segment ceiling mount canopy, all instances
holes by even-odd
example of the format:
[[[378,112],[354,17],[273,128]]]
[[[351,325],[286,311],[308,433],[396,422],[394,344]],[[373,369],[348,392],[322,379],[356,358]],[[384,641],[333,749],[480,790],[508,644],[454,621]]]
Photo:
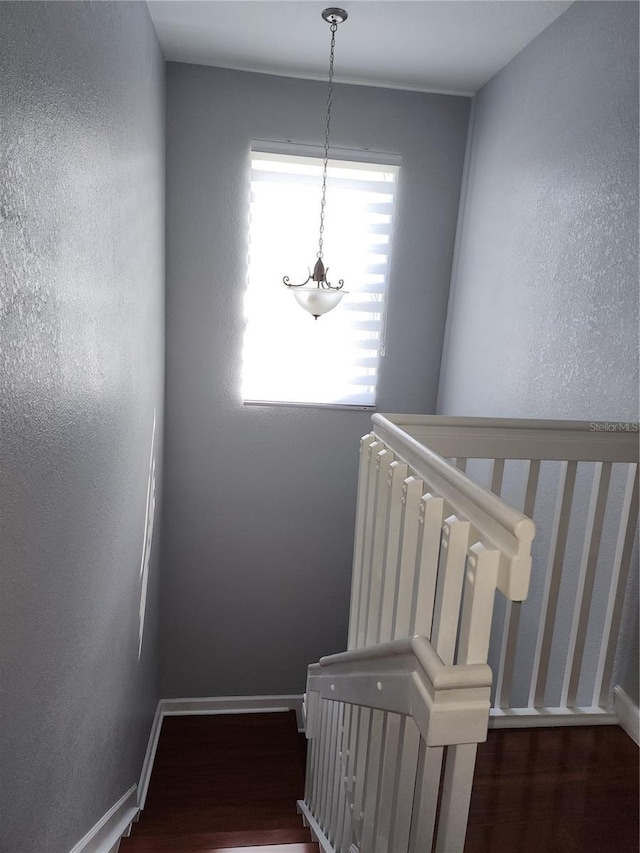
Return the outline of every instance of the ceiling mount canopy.
[[[327,278],[328,270],[323,263],[323,245],[325,222],[326,194],[333,85],[335,47],[335,35],[339,25],[347,20],[348,14],[345,10],[335,7],[328,7],[321,14],[323,19],[330,24],[331,35],[324,147],[318,247],[313,272],[309,269],[307,279],[299,284],[293,284],[287,275],[283,277],[283,283],[294,292],[297,302],[316,319],[336,307],[346,292],[342,289],[345,282],[341,279],[334,286]],[[306,286],[311,280],[316,286]]]
[[[329,7],[322,11],[321,16],[327,22],[331,24],[342,24],[348,17],[348,13],[343,9],[335,7]]]

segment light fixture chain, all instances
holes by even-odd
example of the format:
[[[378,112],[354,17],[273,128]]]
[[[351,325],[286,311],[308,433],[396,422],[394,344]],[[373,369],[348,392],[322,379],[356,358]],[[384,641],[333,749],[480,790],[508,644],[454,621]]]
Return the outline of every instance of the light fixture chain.
[[[329,151],[330,128],[333,87],[335,36],[339,23],[345,22],[349,14],[343,9],[331,7],[322,11],[322,19],[330,24],[331,38],[325,130],[319,232],[317,259],[312,272],[309,268],[307,279],[299,284],[292,283],[287,275],[283,277],[283,283],[289,288],[293,288],[299,304],[316,319],[336,306],[344,294],[344,280],[340,279],[333,285],[327,276],[328,271],[323,264],[323,246]],[[306,285],[311,281],[316,285],[315,289]]]
[[[319,240],[318,252],[317,255],[318,259],[322,259],[323,255],[323,242],[326,200],[329,142],[330,134],[331,109],[332,103],[335,43],[335,34],[337,30],[337,24],[334,20],[330,25],[331,35],[331,39],[329,69],[329,80],[327,102],[324,147],[324,151],[320,217]]]

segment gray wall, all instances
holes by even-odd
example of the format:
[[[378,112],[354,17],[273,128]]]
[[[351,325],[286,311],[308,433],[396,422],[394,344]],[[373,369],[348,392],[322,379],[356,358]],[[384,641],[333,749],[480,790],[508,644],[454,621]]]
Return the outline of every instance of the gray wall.
[[[438,412],[461,415],[616,420],[638,420],[638,4],[581,2],[576,3],[484,87],[474,99],[471,142],[438,399]],[[637,615],[637,592],[631,589],[618,677],[637,701]]]
[[[438,403],[439,412],[454,414],[561,418],[636,419],[638,411],[637,335],[637,235],[638,7],[634,2],[578,2],[568,10],[478,93],[475,99],[472,142],[456,273],[453,285]]]
[[[0,849],[5,853],[66,853],[139,777],[157,694],[157,578],[153,557],[142,656],[138,661],[138,620],[142,581],[140,576],[153,411],[158,410],[156,453],[161,454],[163,383],[164,76],[162,58],[144,3],[0,3],[0,517],[0,691]]]
[[[361,412],[243,406],[239,395],[243,330],[242,302],[246,278],[250,142],[254,138],[321,144],[326,84],[171,63],[167,67],[167,288],[166,483],[163,524],[162,585],[163,695],[235,695],[302,692],[307,664],[346,645],[359,436],[368,430],[369,414]],[[386,359],[382,362],[378,401],[380,411],[434,411],[468,113],[468,99],[336,85],[332,121],[332,145],[397,153],[403,156],[392,261]]]

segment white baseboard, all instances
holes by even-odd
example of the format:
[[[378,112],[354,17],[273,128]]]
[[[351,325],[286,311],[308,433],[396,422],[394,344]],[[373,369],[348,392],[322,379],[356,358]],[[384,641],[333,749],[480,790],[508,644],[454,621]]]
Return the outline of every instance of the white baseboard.
[[[615,686],[614,693],[613,707],[620,725],[634,741],[640,747],[640,709],[620,686]]]
[[[159,702],[154,716],[141,773],[140,781],[138,787],[138,799],[137,804],[139,809],[142,810],[145,804],[159,737],[162,723],[161,702]]]
[[[583,726],[608,725],[615,725],[619,722],[616,714],[601,708],[593,707],[580,707],[569,709],[561,707],[537,708],[498,709],[492,708],[490,714],[489,729]]]
[[[296,714],[298,729],[302,728],[302,711],[303,695],[238,696],[224,697],[182,698],[160,700],[159,707],[163,716],[174,715],[252,713],[279,712],[294,710]]]
[[[151,731],[139,785],[138,807],[143,810],[145,803],[163,718],[174,715],[201,715],[278,712],[294,710],[299,731],[303,730],[303,695],[258,696],[202,697],[163,699],[159,701]]]
[[[120,840],[128,831],[138,812],[136,801],[137,786],[133,785],[109,810],[95,825],[72,849],[70,853],[111,853],[117,851]]]

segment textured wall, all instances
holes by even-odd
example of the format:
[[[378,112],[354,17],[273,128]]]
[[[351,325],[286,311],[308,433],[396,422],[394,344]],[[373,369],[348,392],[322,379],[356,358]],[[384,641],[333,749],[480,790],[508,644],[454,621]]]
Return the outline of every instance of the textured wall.
[[[167,343],[166,482],[162,575],[164,696],[302,692],[307,664],[320,655],[345,648],[350,583],[359,436],[368,431],[369,415],[361,412],[243,406],[239,395],[243,328],[242,302],[246,278],[250,143],[253,138],[321,144],[326,85],[320,83],[171,63],[167,65]],[[381,366],[379,408],[384,411],[434,411],[468,112],[468,99],[336,85],[332,121],[332,145],[402,154],[387,333],[387,354]]]
[[[161,457],[163,378],[164,71],[159,49],[144,3],[4,3],[0,3],[0,553],[0,713],[0,849],[5,853],[66,853],[138,778],[156,700],[157,582],[152,550],[144,642],[138,660],[142,557],[154,407],[158,411],[155,451]]]
[[[439,392],[438,411],[446,414],[608,420],[638,420],[638,5],[625,2],[580,2],[573,5],[477,94],[475,99],[468,170]],[[632,585],[621,648],[619,679],[638,698],[637,665],[629,651],[637,646],[637,596]]]
[[[446,413],[567,418],[634,419],[638,410],[637,333],[637,234],[638,8],[634,2],[576,3],[477,94],[463,223],[439,394],[439,409]]]

